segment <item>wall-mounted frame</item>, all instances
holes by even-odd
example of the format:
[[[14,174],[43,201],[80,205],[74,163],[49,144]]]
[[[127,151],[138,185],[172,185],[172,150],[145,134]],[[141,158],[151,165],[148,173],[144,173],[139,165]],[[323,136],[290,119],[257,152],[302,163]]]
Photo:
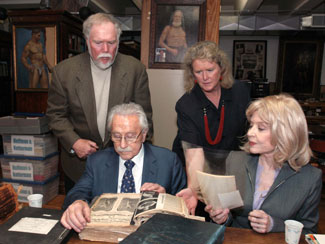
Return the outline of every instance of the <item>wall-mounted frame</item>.
[[[234,40],[233,47],[233,74],[235,79],[242,80],[249,80],[254,81],[264,79],[266,78],[266,68],[267,42],[262,40]]]
[[[323,44],[321,41],[314,39],[303,39],[281,38],[280,41],[279,55],[277,79],[278,91],[289,93],[298,98],[312,98],[310,97],[318,98],[320,82],[320,73],[323,49]]]
[[[26,91],[47,91],[48,88],[51,81],[51,70],[57,63],[56,29],[55,25],[48,26],[44,25],[39,25],[21,26],[13,25],[13,40],[14,66],[15,86],[15,90]]]
[[[206,0],[152,0],[151,5],[150,39],[149,52],[149,68],[180,69],[186,49],[199,41],[204,39],[206,12]]]

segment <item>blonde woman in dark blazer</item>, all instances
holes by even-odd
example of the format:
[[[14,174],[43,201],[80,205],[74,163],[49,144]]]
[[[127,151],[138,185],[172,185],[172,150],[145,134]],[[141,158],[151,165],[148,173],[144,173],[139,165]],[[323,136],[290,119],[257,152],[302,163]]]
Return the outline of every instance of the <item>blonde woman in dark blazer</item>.
[[[260,233],[275,232],[284,232],[284,220],[291,219],[299,221],[304,225],[303,233],[316,233],[319,216],[318,207],[320,200],[322,184],[322,174],[320,170],[310,165],[309,161],[312,154],[309,145],[307,123],[303,112],[298,102],[289,95],[281,94],[258,99],[251,103],[246,112],[247,119],[250,123],[250,127],[247,133],[247,141],[242,148],[244,152],[230,152],[226,162],[226,174],[236,176],[236,182],[244,202],[244,207],[235,210],[223,209],[213,209],[209,204],[206,209],[213,221],[219,224],[226,224],[234,227],[251,228]],[[187,205],[192,208],[188,189],[179,195],[186,197]]]

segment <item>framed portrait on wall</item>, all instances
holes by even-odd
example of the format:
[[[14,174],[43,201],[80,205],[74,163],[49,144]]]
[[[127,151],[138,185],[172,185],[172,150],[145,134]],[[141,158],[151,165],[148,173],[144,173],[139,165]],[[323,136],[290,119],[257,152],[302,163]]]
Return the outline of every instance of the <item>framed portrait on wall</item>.
[[[277,78],[277,82],[280,92],[287,92],[298,98],[303,98],[318,97],[320,82],[320,74],[323,49],[323,44],[320,40],[310,39],[311,40],[304,39],[300,40],[288,38],[282,38],[280,41],[280,46]]]
[[[15,90],[28,91],[47,91],[51,81],[51,75],[52,69],[57,63],[56,31],[56,26],[33,25],[31,26],[19,26],[13,25],[13,40],[14,66]]]
[[[264,79],[266,78],[266,68],[267,42],[258,40],[234,40],[233,47],[233,74],[235,79],[242,80],[249,80],[254,81]]]
[[[150,37],[149,52],[149,68],[156,68],[179,69],[184,58],[187,48],[193,45],[197,42],[203,40],[204,36],[205,22],[206,0],[152,0],[151,7]]]

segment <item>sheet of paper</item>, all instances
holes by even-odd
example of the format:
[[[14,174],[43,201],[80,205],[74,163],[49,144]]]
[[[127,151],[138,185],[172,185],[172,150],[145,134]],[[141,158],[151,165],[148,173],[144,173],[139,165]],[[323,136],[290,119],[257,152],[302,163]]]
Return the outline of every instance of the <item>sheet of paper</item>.
[[[218,194],[218,195],[222,208],[227,208],[231,209],[243,206],[243,202],[240,194],[238,190],[235,191],[226,193],[222,193]]]
[[[200,192],[202,195],[205,203],[212,205],[214,209],[223,208],[228,208],[230,209],[238,207],[243,206],[243,202],[241,197],[239,193],[236,188],[235,176],[215,175],[197,171],[197,177],[200,189]]]
[[[58,220],[39,218],[23,217],[25,218],[20,219],[17,223],[10,228],[9,231],[23,232],[47,235],[56,224]]]
[[[325,244],[325,235],[323,234],[314,234],[314,236],[320,244]]]

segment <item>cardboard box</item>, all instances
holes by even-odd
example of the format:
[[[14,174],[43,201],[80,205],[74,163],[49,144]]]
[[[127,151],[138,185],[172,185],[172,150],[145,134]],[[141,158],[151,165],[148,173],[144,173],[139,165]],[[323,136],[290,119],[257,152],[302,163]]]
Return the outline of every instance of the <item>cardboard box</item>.
[[[43,182],[27,181],[23,181],[7,179],[2,179],[3,182],[12,184],[12,185],[17,193],[18,186],[22,185],[23,187],[19,194],[18,195],[18,201],[21,202],[28,202],[27,197],[28,195],[37,193],[39,194],[43,194],[43,204],[45,204],[58,195],[59,183],[59,174],[56,174],[56,175]]]
[[[5,178],[14,180],[35,181],[40,181],[38,182],[44,181],[56,175],[58,171],[59,152],[56,152],[51,154],[46,157],[32,157],[20,156],[0,155],[0,160],[2,172],[2,177]]]
[[[5,155],[12,155],[45,157],[53,153],[58,151],[58,143],[56,137],[50,133],[46,134],[38,135],[10,135],[4,134],[2,135],[3,141],[3,149]]]
[[[0,134],[41,134],[49,132],[48,121],[48,120],[45,116],[41,117],[36,117],[16,116],[6,116],[0,118]]]

